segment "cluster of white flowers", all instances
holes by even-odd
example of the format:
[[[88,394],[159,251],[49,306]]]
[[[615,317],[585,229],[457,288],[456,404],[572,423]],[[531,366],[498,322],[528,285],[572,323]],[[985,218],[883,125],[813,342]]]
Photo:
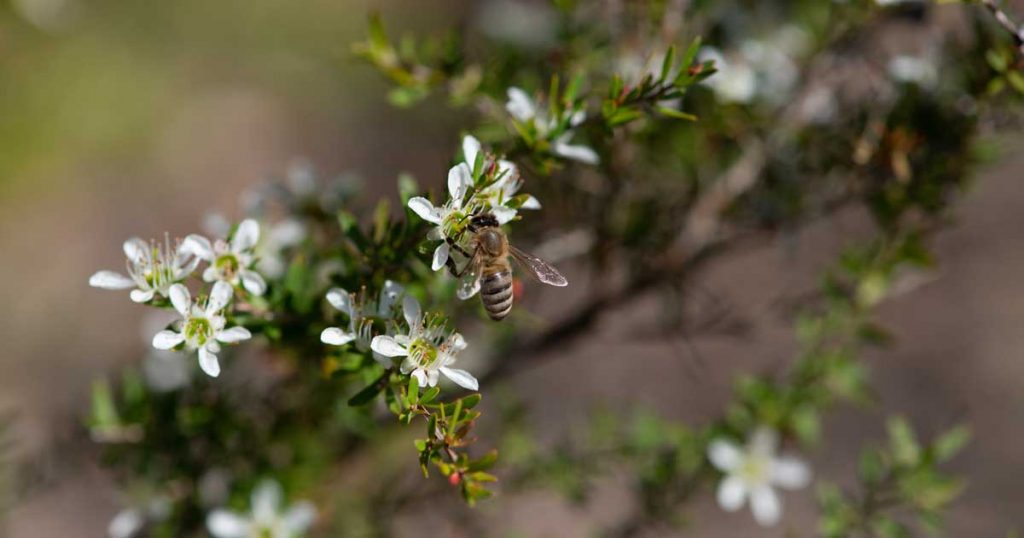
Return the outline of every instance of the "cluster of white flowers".
[[[391,335],[376,335],[371,342],[371,349],[378,355],[391,358],[403,357],[399,370],[404,374],[415,376],[421,386],[436,386],[441,374],[461,387],[471,390],[478,390],[479,383],[468,371],[452,368],[458,354],[468,346],[460,333],[447,331],[443,322],[435,317],[423,315],[419,304],[413,297],[407,295],[403,300],[403,312],[406,328]]]
[[[746,39],[735,49],[724,52],[714,47],[708,46],[702,48],[698,57],[702,61],[714,60],[717,72],[701,83],[710,87],[721,101],[746,104],[759,98],[773,105],[783,104],[790,98],[799,76],[796,60],[806,52],[810,40],[804,31],[794,26],[787,26],[764,39]]]
[[[139,238],[131,238],[123,243],[123,250],[126,257],[126,275],[114,271],[106,270],[98,271],[90,277],[89,284],[94,287],[105,289],[132,289],[130,296],[133,301],[140,303],[146,303],[158,296],[167,297],[171,286],[186,279],[196,268],[200,260],[179,245],[173,248],[166,237],[163,244],[155,242],[146,242]]]
[[[91,286],[107,289],[133,289],[130,295],[135,302],[148,303],[157,298],[165,298],[181,317],[173,330],[162,330],[153,337],[152,344],[157,350],[170,350],[182,347],[189,352],[197,352],[201,369],[210,376],[217,377],[221,371],[217,357],[222,343],[235,343],[251,338],[251,333],[242,326],[228,327],[224,311],[234,297],[236,288],[258,296],[266,292],[266,284],[262,276],[252,268],[256,261],[254,249],[259,240],[259,225],[255,220],[247,219],[240,223],[230,241],[219,239],[213,242],[200,235],[192,234],[173,248],[167,238],[162,245],[155,242],[147,243],[137,238],[128,239],[123,246],[127,261],[127,276],[113,271],[98,271],[88,280]],[[209,263],[201,275],[204,282],[214,283],[207,298],[194,301],[189,290],[183,283],[197,268],[201,261]]]
[[[218,239],[213,242],[201,235],[193,234],[187,236],[181,245],[181,249],[209,263],[202,275],[203,280],[207,282],[223,281],[233,286],[242,285],[248,292],[258,296],[266,292],[266,283],[261,275],[252,268],[256,260],[254,249],[259,240],[259,225],[254,219],[245,219],[238,227],[230,241]]]
[[[153,337],[153,346],[158,349],[167,350],[183,345],[187,351],[198,351],[199,364],[203,371],[212,377],[216,377],[221,373],[217,354],[220,350],[220,343],[236,343],[251,338],[251,333],[244,327],[236,326],[228,328],[222,312],[229,303],[233,295],[233,288],[224,281],[217,281],[214,285],[209,297],[205,302],[193,301],[187,288],[181,284],[175,284],[170,291],[170,297],[173,307],[182,317],[179,330],[162,330]]]
[[[410,295],[406,295],[403,287],[387,280],[376,301],[368,300],[365,294],[356,295],[340,288],[331,289],[327,295],[328,302],[348,317],[348,328],[329,327],[321,333],[321,341],[327,344],[341,346],[353,343],[359,351],[371,351],[376,361],[387,369],[395,366],[395,358],[404,357],[398,368],[402,373],[416,377],[421,386],[436,386],[441,374],[465,389],[478,390],[478,381],[465,370],[453,368],[457,356],[467,345],[461,334],[448,331],[440,316],[423,316],[419,302]],[[399,327],[397,307],[400,298],[404,326]],[[375,334],[375,327],[384,327],[388,334]]]
[[[266,479],[258,485],[252,493],[250,514],[241,514],[224,509],[219,509],[210,513],[207,519],[207,527],[213,538],[298,538],[305,535],[316,520],[316,510],[314,505],[307,501],[301,501],[286,508],[283,507],[283,495],[279,483]]]
[[[545,138],[567,121],[568,125],[551,143],[552,152],[561,157],[593,165],[599,163],[599,157],[593,149],[584,145],[574,145],[569,142],[575,136],[575,129],[586,120],[586,113],[583,109],[569,110],[565,111],[565,117],[548,117],[533,98],[520,88],[512,87],[507,90],[508,100],[506,104],[506,111],[518,122],[528,126],[541,137]]]
[[[395,317],[398,300],[404,293],[404,287],[390,280],[385,283],[376,301],[369,300],[364,293],[358,295],[339,288],[333,288],[327,294],[326,298],[333,307],[348,317],[348,328],[330,327],[321,332],[321,341],[330,345],[341,346],[353,342],[361,352],[371,351],[371,343],[374,336],[374,321],[378,320],[382,325]],[[390,358],[374,353],[374,359],[385,366],[390,366],[391,362]]]
[[[434,271],[442,269],[449,258],[451,250],[448,240],[459,242],[471,216],[477,213],[492,213],[500,224],[508,223],[516,217],[519,209],[538,209],[542,206],[533,195],[517,194],[523,182],[516,165],[506,160],[499,159],[482,151],[481,143],[474,136],[468,135],[463,138],[462,147],[464,159],[449,170],[447,183],[449,198],[443,205],[436,206],[424,197],[413,197],[408,202],[408,207],[425,220],[435,225],[428,235],[429,239],[442,241],[435,249],[431,266]],[[482,164],[477,166],[478,159]]]
[[[725,475],[717,489],[717,501],[721,508],[730,512],[738,511],[748,499],[755,519],[761,526],[772,526],[781,519],[782,512],[781,501],[773,488],[799,489],[808,485],[811,478],[810,469],[804,462],[794,457],[777,455],[779,440],[778,433],[767,427],[759,427],[750,435],[746,446],[741,446],[731,440],[723,439],[714,440],[708,447],[708,457],[712,464]]]

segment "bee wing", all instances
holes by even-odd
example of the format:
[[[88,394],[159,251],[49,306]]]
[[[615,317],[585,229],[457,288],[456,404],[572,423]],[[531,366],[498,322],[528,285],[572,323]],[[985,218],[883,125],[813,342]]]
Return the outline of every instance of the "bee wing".
[[[556,269],[544,261],[513,246],[509,245],[510,252],[514,260],[526,270],[526,272],[541,282],[550,285],[558,287],[564,287],[568,285],[567,279]]]
[[[459,279],[459,284],[457,290],[457,295],[460,300],[466,300],[476,295],[480,288],[480,282],[482,271],[482,264],[478,255],[473,255],[470,259],[466,261],[467,266],[463,275]]]

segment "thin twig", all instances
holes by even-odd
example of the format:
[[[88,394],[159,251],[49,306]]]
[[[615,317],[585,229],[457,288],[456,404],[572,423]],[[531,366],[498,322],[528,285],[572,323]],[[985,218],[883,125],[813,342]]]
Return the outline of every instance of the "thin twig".
[[[1000,25],[1010,33],[1021,55],[1024,55],[1024,29],[1014,22],[1004,10],[998,6],[995,0],[980,0],[982,4],[986,7]]]

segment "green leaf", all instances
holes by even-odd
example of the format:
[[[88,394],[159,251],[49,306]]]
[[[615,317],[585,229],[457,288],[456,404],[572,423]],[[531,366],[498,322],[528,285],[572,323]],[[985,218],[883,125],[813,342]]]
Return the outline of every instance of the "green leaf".
[[[920,447],[907,421],[901,417],[893,417],[888,420],[887,424],[890,440],[890,446],[894,459],[898,464],[910,467],[915,466],[920,460]]]
[[[466,468],[466,471],[471,472],[484,471],[489,469],[495,465],[498,459],[498,450],[492,450],[480,458],[469,463]]]
[[[408,200],[417,195],[419,191],[419,187],[413,175],[407,172],[401,172],[398,177],[398,190],[400,199],[403,207],[407,207]]]
[[[479,393],[474,393],[461,398],[460,402],[462,408],[467,410],[472,409],[479,404],[482,399],[482,395]]]
[[[414,405],[418,402],[419,392],[419,384],[417,376],[410,376],[407,392],[407,399],[410,405]]]
[[[664,57],[659,78],[659,82],[662,82],[666,80],[674,66],[676,50],[675,45],[669,47]]]
[[[679,76],[684,76],[691,65],[692,65],[698,54],[702,43],[702,38],[698,36],[690,44],[681,62],[681,72]]]
[[[422,395],[419,399],[420,403],[426,404],[431,402],[436,399],[440,392],[440,388],[435,386],[430,388],[422,394]]]
[[[349,406],[358,406],[363,405],[371,401],[384,389],[385,385],[384,380],[389,374],[389,372],[384,372],[380,377],[371,384],[363,389],[347,401]]]
[[[700,118],[692,114],[687,113],[668,107],[659,106],[655,108],[660,114],[671,117],[671,118],[689,121],[696,121]]]
[[[935,441],[933,447],[933,451],[936,461],[941,463],[951,459],[959,453],[969,442],[971,438],[971,432],[968,426],[962,425],[954,428],[946,432]]]
[[[794,432],[800,440],[802,442],[808,445],[814,445],[818,443],[821,433],[821,423],[818,411],[813,405],[804,405],[795,410],[791,417],[791,422]]]

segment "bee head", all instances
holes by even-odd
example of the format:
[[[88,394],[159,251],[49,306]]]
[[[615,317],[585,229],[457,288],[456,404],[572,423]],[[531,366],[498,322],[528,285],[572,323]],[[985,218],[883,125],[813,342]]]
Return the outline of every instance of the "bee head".
[[[498,227],[500,225],[496,217],[490,213],[484,213],[472,216],[471,221],[471,228],[476,230],[489,227]]]

